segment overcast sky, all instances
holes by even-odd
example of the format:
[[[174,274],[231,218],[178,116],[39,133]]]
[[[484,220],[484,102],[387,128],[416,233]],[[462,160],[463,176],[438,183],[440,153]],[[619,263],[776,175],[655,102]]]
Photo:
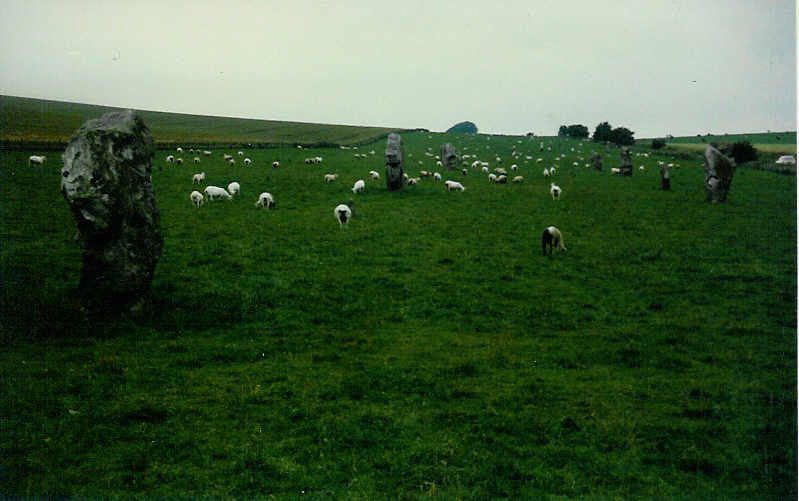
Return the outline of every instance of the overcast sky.
[[[174,112],[283,120],[444,130],[460,121],[471,120],[485,133],[555,135],[559,125],[580,123],[592,130],[603,120],[635,131],[635,137],[797,129],[795,1],[707,0],[479,1],[295,1],[142,1],[0,0],[0,94]]]

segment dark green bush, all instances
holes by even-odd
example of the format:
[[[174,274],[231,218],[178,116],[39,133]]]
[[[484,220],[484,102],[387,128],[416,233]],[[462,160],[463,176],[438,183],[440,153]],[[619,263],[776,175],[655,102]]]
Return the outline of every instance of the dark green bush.
[[[662,148],[666,146],[666,143],[664,139],[653,139],[651,145],[651,149],[657,150]]]
[[[758,157],[757,151],[749,141],[738,141],[731,145],[729,155],[734,158],[737,164],[756,160]]]

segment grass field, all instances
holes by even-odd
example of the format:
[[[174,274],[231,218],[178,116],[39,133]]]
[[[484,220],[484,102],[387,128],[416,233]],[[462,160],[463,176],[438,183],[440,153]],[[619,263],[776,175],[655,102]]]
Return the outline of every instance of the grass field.
[[[140,110],[140,114],[152,131],[160,146],[176,143],[192,142],[196,144],[295,144],[312,145],[321,143],[338,144],[357,144],[370,142],[386,136],[392,129],[388,128],[245,119],[182,114]],[[118,109],[112,107],[7,96],[0,96],[0,141],[31,143],[62,143],[68,141],[78,128],[87,120]]]
[[[539,139],[406,133],[406,172],[435,168],[424,152],[448,141],[494,166],[519,163],[522,185],[493,185],[477,170],[442,175],[463,181],[467,191],[451,194],[429,179],[394,194],[366,177],[369,169],[383,173],[384,140],[359,151],[377,153],[357,160],[353,150],[280,148],[245,152],[255,161],[251,168],[224,166],[219,150],[199,166],[167,166],[158,152],[152,177],[162,216],[165,246],[153,283],[154,309],[142,318],[85,320],[79,312],[74,294],[81,270],[74,223],[61,193],[57,151],[43,168],[27,168],[25,152],[0,152],[0,242],[2,354],[0,360],[0,492],[5,497],[59,495],[95,498],[344,499],[788,499],[797,497],[796,370],[796,177],[738,167],[727,204],[705,204],[700,156],[635,155],[632,179],[609,175],[618,162],[618,150],[572,140],[545,138],[552,151],[539,152]],[[189,200],[192,173],[204,170],[209,184],[242,183],[242,198],[193,208]],[[540,232],[551,223],[562,229],[568,252],[542,257]],[[342,230],[333,217],[333,206],[354,197],[356,217]],[[659,190],[658,160],[675,162],[670,193]],[[277,210],[258,210],[253,206],[261,190],[275,194]],[[582,167],[596,147],[604,155],[605,172]],[[367,179],[366,193],[353,195],[349,189],[357,178]],[[548,195],[551,180],[564,190],[559,202]],[[557,163],[555,179],[543,178],[541,170]],[[321,165],[305,166],[304,157],[324,156]],[[336,172],[340,180],[325,185],[322,175]],[[511,161],[513,149],[533,157]]]

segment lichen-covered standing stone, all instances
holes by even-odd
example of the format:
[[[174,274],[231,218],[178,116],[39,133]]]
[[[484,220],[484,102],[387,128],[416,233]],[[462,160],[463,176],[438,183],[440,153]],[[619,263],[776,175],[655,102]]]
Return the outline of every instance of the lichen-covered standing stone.
[[[620,153],[621,157],[620,174],[623,176],[632,176],[633,168],[629,148],[623,146]]]
[[[395,133],[388,134],[385,156],[386,154],[386,181],[388,190],[393,191],[402,189],[404,184],[403,173],[403,146],[401,136]]]
[[[443,166],[449,169],[453,169],[459,166],[460,162],[460,156],[457,152],[454,147],[451,143],[444,143],[440,148],[440,158]]]
[[[602,171],[602,157],[600,153],[594,152],[592,154],[591,161],[592,165],[596,170],[601,171]]]
[[[704,155],[705,185],[706,197],[706,201],[714,202],[724,202],[726,200],[735,170],[736,166],[734,159],[727,157],[712,145],[708,145],[705,150]]]
[[[70,141],[63,155],[61,191],[69,204],[76,222],[83,264],[79,290],[84,307],[94,312],[114,310],[139,310],[150,300],[150,285],[163,247],[163,239],[160,228],[160,212],[154,196],[151,175],[154,152],[154,142],[151,133],[142,120],[133,110],[107,113],[98,119],[90,120],[83,124]]]

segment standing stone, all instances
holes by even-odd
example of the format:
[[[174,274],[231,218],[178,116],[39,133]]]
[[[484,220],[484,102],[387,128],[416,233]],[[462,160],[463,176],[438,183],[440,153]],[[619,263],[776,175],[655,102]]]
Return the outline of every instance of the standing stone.
[[[620,174],[623,176],[632,176],[633,170],[630,152],[628,147],[621,147],[621,157]]]
[[[726,201],[727,196],[735,170],[736,166],[734,159],[727,157],[712,145],[708,145],[705,150],[704,155],[705,184],[706,200],[714,203]]]
[[[403,171],[403,146],[401,136],[395,133],[390,133],[387,138],[386,153],[386,181],[388,190],[393,191],[402,189],[404,184]]]
[[[601,171],[602,171],[602,158],[601,154],[597,152],[593,152],[592,154],[591,161],[592,165],[596,170]]]
[[[150,300],[150,288],[156,265],[163,247],[163,239],[160,228],[160,212],[154,196],[151,175],[154,152],[154,142],[150,131],[134,110],[109,113],[84,123],[70,141],[63,155],[61,191],[69,204],[76,222],[83,263],[79,290],[84,307],[93,312],[128,310],[139,311]]]
[[[440,156],[442,165],[448,169],[453,169],[460,165],[460,156],[455,149],[453,145],[449,143],[444,143],[440,148]]]
[[[666,191],[670,191],[670,174],[668,166],[663,166],[660,170],[662,185],[662,190]]]

